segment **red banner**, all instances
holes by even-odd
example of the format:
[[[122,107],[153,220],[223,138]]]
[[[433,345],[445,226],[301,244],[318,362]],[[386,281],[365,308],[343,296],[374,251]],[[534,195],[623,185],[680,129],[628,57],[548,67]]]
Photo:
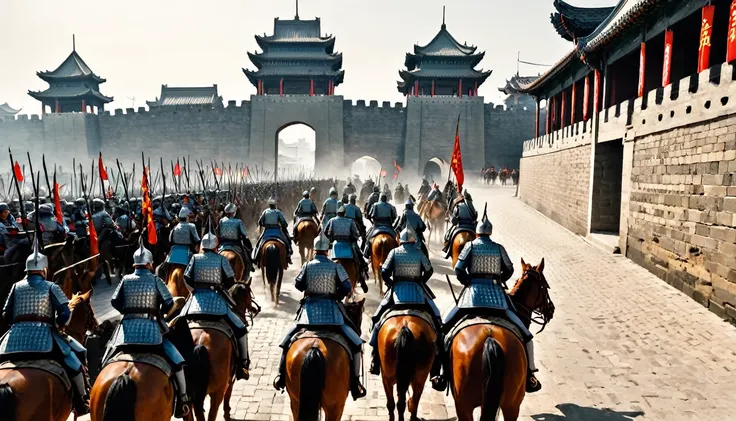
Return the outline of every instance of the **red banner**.
[[[590,86],[590,76],[586,74],[584,83],[583,104],[583,121],[587,121],[589,116],[588,113],[589,104]]]
[[[698,72],[702,72],[710,67],[710,58],[711,40],[713,28],[713,21],[715,6],[711,5],[702,7],[702,19],[700,35],[698,62]]]
[[[14,165],[14,175],[15,177],[18,182],[22,182],[24,179],[22,170],[18,162],[16,161]]]
[[[146,222],[146,227],[148,243],[152,245],[157,244],[157,238],[155,226],[153,219],[151,202],[148,184],[148,171],[146,167],[144,167],[142,181],[141,179],[142,201],[142,215]]]
[[[458,191],[462,193],[462,186],[464,182],[464,176],[462,160],[462,156],[460,148],[459,125],[460,120],[459,116],[456,125],[456,133],[452,156],[451,157],[451,168],[456,178],[458,186]]]
[[[87,218],[89,231],[90,243],[90,256],[93,256],[99,253],[98,238],[96,230],[88,210],[87,214]]]
[[[731,62],[736,59],[736,0],[733,0],[730,7],[729,27],[728,31],[727,46],[727,62]]]
[[[108,180],[108,176],[107,174],[104,166],[101,152],[100,151],[99,156],[98,163],[100,179],[103,180],[107,181]]]
[[[54,181],[53,194],[54,205],[55,211],[55,215],[57,220],[59,224],[64,225],[64,217],[61,206],[59,192],[59,184]]]
[[[398,177],[398,173],[394,172],[393,177],[393,178],[395,181]]]
[[[395,159],[393,163],[394,165],[394,166],[399,173],[402,171],[402,167],[397,164],[396,160]],[[735,1],[736,1],[736,0],[733,0]]]
[[[214,169],[214,174],[218,176],[222,176],[222,170],[220,168],[216,167]]]
[[[638,97],[642,97],[644,95],[645,89],[646,62],[646,43],[642,41],[640,48],[640,63],[639,72],[638,93]]]
[[[387,171],[386,170],[382,168],[380,173],[381,177],[385,177],[387,175]]]
[[[181,174],[181,168],[179,163],[178,160],[174,168],[173,173],[174,176],[180,176]]]
[[[662,83],[662,87],[666,87],[670,84],[671,74],[672,59],[673,45],[673,31],[669,29],[665,31],[664,38],[664,53],[663,60]]]

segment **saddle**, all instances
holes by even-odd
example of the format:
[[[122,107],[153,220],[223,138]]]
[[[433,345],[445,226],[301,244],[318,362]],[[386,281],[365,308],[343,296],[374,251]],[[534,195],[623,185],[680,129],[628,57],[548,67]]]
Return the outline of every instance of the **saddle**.
[[[523,335],[517,326],[510,321],[502,317],[493,315],[467,314],[460,319],[460,321],[453,326],[445,337],[445,351],[449,353],[453,341],[455,337],[459,332],[468,327],[481,324],[489,324],[500,327],[510,331],[523,343],[524,343]]]
[[[48,359],[39,359],[37,360],[29,360],[7,361],[0,363],[0,370],[35,369],[44,371],[58,378],[62,383],[68,393],[71,389],[71,382],[64,368],[56,361]]]
[[[229,340],[235,355],[239,355],[239,348],[234,333],[228,323],[222,320],[202,319],[192,318],[194,319],[187,319],[189,329],[208,329],[215,330],[225,335]]]
[[[459,233],[463,232],[467,232],[475,235],[475,230],[467,227],[456,226],[451,228],[451,232],[448,240],[445,258],[449,258],[452,252],[452,246],[454,239]]]
[[[135,352],[117,351],[103,366],[103,368],[112,363],[121,362],[144,363],[159,369],[168,377],[171,377],[172,373],[172,368],[168,361],[162,356],[155,353],[147,352]]]
[[[404,316],[410,316],[419,318],[423,320],[429,324],[435,332],[437,334],[435,323],[432,317],[429,312],[420,308],[390,308],[382,315],[377,324],[377,329],[380,330],[384,323],[390,319],[395,317]]]
[[[246,253],[244,248],[238,244],[222,244],[218,249],[218,254],[221,254],[222,251],[232,251],[241,258],[244,267],[246,267],[249,262],[249,259]]]
[[[352,360],[353,351],[350,342],[339,332],[332,330],[329,328],[324,329],[306,328],[301,328],[292,338],[289,347],[296,341],[300,339],[308,339],[312,338],[314,339],[329,340],[341,346],[345,351],[350,359]]]

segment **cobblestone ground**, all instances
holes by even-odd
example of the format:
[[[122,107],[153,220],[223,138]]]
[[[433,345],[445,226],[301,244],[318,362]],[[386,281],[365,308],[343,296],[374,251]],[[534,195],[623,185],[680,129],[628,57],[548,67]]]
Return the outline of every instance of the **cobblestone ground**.
[[[736,330],[681,293],[625,258],[606,254],[529,208],[513,197],[515,189],[498,187],[483,190],[472,187],[478,210],[488,200],[490,217],[495,226],[493,239],[504,244],[517,268],[514,279],[519,275],[520,257],[535,265],[545,257],[545,274],[551,286],[551,295],[557,309],[554,319],[536,339],[536,357],[543,390],[525,398],[520,419],[537,421],[594,420],[620,421],[631,420],[736,420],[736,403],[732,400],[736,392]],[[276,393],[271,386],[280,356],[278,344],[290,324],[300,297],[291,285],[297,269],[286,273],[281,304],[276,308],[266,301],[259,273],[254,280],[256,292],[264,308],[250,334],[253,367],[251,380],[236,383],[232,399],[232,420],[290,420],[287,394]],[[367,399],[347,403],[344,420],[386,420],[385,399],[380,379],[369,375]],[[456,419],[453,400],[427,387],[420,405],[420,417],[435,421]],[[444,314],[452,307],[452,298],[443,275],[451,273],[449,263],[433,252],[432,259],[436,272],[430,284],[438,297],[437,303]],[[97,311],[107,317],[115,314],[104,301],[112,290],[105,288],[94,297]],[[370,290],[367,299],[367,312],[373,312],[378,301],[377,292]]]

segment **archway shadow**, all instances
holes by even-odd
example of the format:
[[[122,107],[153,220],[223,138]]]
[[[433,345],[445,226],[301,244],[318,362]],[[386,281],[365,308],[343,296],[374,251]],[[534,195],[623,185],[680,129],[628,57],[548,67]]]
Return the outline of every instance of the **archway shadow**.
[[[556,407],[563,415],[551,414],[547,413],[532,415],[531,418],[536,421],[627,421],[631,421],[635,418],[644,415],[644,411],[624,411],[620,412],[607,408],[601,408],[585,407],[570,403],[557,404]]]

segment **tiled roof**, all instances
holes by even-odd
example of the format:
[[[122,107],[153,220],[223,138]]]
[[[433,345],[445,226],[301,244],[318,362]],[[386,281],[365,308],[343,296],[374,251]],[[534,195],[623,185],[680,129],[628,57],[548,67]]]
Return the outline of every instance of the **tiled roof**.
[[[12,116],[16,114],[21,110],[19,109],[15,109],[9,106],[10,105],[6,102],[7,103],[0,104],[0,116]]]
[[[497,89],[501,92],[507,95],[511,95],[519,92],[522,86],[526,86],[532,83],[537,80],[540,76],[522,76],[514,75],[511,79],[506,81],[506,85]]]
[[[424,46],[414,45],[414,52],[416,55],[435,56],[465,56],[473,54],[477,47],[460,44],[448,31],[445,24],[443,24],[440,30],[434,38],[429,43]]]
[[[664,2],[664,0],[621,0],[613,11],[589,36],[579,39],[578,44],[578,49],[584,52],[588,52],[593,51],[604,44],[637,21],[643,14],[650,11],[659,4]]]
[[[75,50],[53,71],[37,72],[38,76],[45,80],[52,79],[89,77],[94,79],[101,83],[105,81],[104,79],[94,74],[94,73]]]
[[[470,79],[479,78],[486,79],[491,73],[491,71],[478,71],[471,68],[459,68],[454,67],[442,69],[440,68],[430,69],[419,69],[412,71],[400,70],[399,73],[403,80],[412,79],[415,77],[440,79],[445,78]]]
[[[574,41],[575,39],[590,35],[611,13],[615,7],[595,7],[591,8],[579,7],[574,6],[561,0],[555,0],[554,3],[557,12],[551,14],[550,18],[553,25],[560,36],[569,41]]]
[[[221,105],[222,99],[218,96],[217,85],[202,87],[169,87],[166,85],[162,85],[160,97],[155,101],[147,101],[148,106],[165,106],[188,105]]]
[[[85,86],[69,87],[52,86],[44,91],[28,91],[29,95],[39,100],[45,99],[62,98],[77,98],[93,96],[103,102],[108,103],[113,101],[113,97],[108,97],[93,89]]]

